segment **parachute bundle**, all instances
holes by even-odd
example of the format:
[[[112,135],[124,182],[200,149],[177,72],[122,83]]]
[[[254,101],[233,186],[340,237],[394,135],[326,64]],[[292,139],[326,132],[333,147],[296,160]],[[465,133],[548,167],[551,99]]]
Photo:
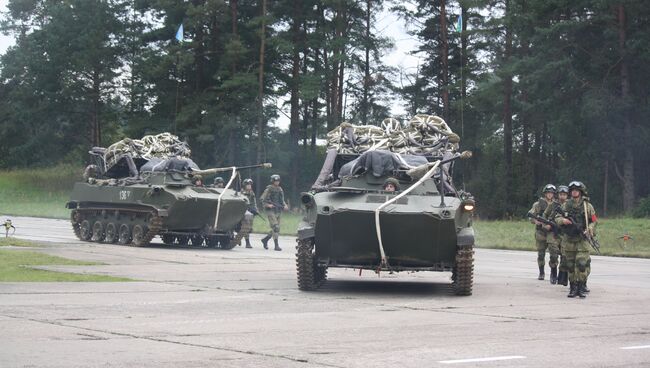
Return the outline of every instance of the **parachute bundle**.
[[[178,137],[169,133],[162,133],[157,135],[147,135],[140,139],[134,139],[126,138],[115,143],[108,147],[104,153],[104,160],[107,167],[113,166],[125,155],[131,155],[134,159],[139,158],[147,160],[154,158],[165,159],[178,157],[179,158],[188,159],[191,154],[191,150],[186,142],[180,141]]]
[[[452,131],[442,118],[432,115],[418,114],[411,119],[404,128],[399,121],[393,118],[384,119],[380,126],[366,125],[355,125],[345,122],[327,134],[328,149],[336,149],[338,153],[347,154],[359,154],[371,150],[386,150],[403,154],[434,156],[441,156],[444,152],[457,150],[460,137]]]

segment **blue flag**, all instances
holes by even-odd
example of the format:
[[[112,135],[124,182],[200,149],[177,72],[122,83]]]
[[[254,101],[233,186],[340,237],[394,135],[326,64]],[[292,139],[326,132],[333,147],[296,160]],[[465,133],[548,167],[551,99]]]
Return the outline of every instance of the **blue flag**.
[[[458,33],[462,32],[462,13],[461,13],[458,18],[456,29],[456,30]]]
[[[179,42],[183,42],[183,33],[184,33],[183,29],[183,25],[181,24],[178,29],[176,33],[175,37]]]

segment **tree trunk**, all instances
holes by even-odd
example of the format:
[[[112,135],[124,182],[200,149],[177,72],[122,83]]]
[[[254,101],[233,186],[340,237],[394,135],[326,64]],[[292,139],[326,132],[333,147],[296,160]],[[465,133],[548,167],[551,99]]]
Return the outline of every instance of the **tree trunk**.
[[[100,111],[101,107],[100,90],[101,81],[100,80],[99,73],[96,69],[94,72],[93,70],[92,85],[92,141],[92,146],[101,146],[101,137],[102,135],[101,130]]]
[[[503,103],[503,111],[504,147],[505,180],[506,188],[511,189],[512,183],[512,112],[511,108],[512,86],[512,77],[509,72],[504,76]],[[504,17],[505,21],[505,45],[503,62],[506,66],[509,61],[512,53],[512,31],[509,22],[509,15],[510,0],[505,0],[505,13]]]
[[[291,27],[292,38],[293,42],[292,61],[292,72],[290,88],[290,125],[289,129],[291,142],[290,142],[292,154],[291,167],[290,187],[291,193],[296,193],[297,189],[297,178],[300,170],[299,166],[300,160],[299,144],[300,136],[300,100],[299,96],[300,80],[300,60],[301,38],[300,25],[302,24],[301,17],[301,0],[294,0],[293,5],[293,21]]]
[[[441,68],[440,88],[442,92],[443,116],[444,119],[449,119],[449,78],[448,55],[449,49],[448,38],[446,6],[446,0],[441,0],[440,5],[440,34]]]
[[[370,41],[371,23],[371,0],[366,0],[365,29],[365,52],[364,69],[363,90],[363,94],[361,106],[361,119],[363,124],[367,124],[368,119],[369,105],[370,72],[370,50],[371,46]]]
[[[619,46],[619,55],[621,60],[620,67],[621,89],[621,98],[624,108],[623,120],[624,118],[623,137],[624,146],[623,171],[623,208],[625,212],[631,211],[635,204],[635,177],[634,172],[633,131],[630,109],[631,102],[630,99],[630,86],[628,66],[626,51],[626,16],[623,4],[618,4],[618,24]]]
[[[260,39],[259,59],[258,82],[257,111],[257,131],[256,164],[264,162],[264,143],[265,125],[266,125],[264,117],[264,76],[265,54],[265,36],[266,24],[267,2],[266,0],[262,0]],[[255,170],[256,174],[256,187],[260,189],[261,170]]]

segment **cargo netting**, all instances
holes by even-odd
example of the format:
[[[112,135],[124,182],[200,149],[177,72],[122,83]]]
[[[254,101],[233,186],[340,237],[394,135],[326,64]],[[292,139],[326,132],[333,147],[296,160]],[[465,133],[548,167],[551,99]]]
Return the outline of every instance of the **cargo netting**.
[[[380,126],[368,125],[355,125],[345,122],[327,134],[328,149],[334,149],[341,154],[358,154],[372,150],[386,150],[402,154],[406,154],[430,156],[441,156],[446,152],[458,150],[460,138],[457,134],[453,132],[444,120],[438,116],[420,114],[415,116],[404,126],[396,119],[388,118],[383,120]]]
[[[168,133],[162,133],[157,135],[147,135],[139,139],[134,139],[126,138],[115,143],[108,147],[104,153],[104,160],[107,168],[116,164],[123,156],[128,154],[135,159],[140,159],[149,160],[153,158],[166,159],[173,158],[190,159],[191,151],[187,143],[182,141],[175,135]]]

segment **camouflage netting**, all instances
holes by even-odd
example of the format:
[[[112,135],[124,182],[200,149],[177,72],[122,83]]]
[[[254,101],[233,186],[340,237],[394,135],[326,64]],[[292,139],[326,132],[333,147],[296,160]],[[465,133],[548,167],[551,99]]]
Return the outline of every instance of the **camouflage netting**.
[[[327,134],[328,149],[336,149],[338,153],[349,154],[359,154],[371,150],[388,150],[396,153],[431,156],[442,156],[445,152],[457,150],[461,138],[452,131],[443,119],[437,116],[420,114],[413,117],[404,128],[397,119],[392,118],[384,119],[380,126],[367,125],[357,126],[345,122]]]
[[[148,160],[155,158],[165,159],[178,157],[179,158],[188,159],[192,153],[186,142],[180,141],[178,137],[169,133],[163,133],[156,135],[148,135],[139,140],[135,139],[126,138],[113,144],[107,148],[104,154],[105,166],[110,167],[114,165],[126,154],[130,154],[134,159],[138,158]]]

